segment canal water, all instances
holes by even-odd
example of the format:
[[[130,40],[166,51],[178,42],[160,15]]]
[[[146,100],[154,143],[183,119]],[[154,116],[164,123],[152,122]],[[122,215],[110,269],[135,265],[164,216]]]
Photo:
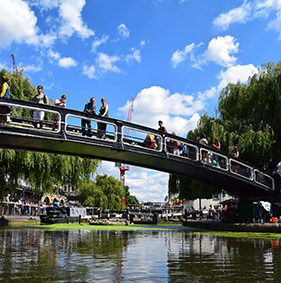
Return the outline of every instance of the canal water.
[[[131,231],[111,230],[96,230],[86,229],[76,230],[52,231],[36,228],[22,229],[0,229],[0,282],[138,282],[274,282],[281,282],[281,251],[278,241],[258,239],[223,237],[194,233],[186,228],[166,230],[135,230]]]

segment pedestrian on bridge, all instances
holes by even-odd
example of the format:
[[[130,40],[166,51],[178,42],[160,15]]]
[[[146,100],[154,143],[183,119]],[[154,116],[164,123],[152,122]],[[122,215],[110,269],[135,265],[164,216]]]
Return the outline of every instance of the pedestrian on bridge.
[[[213,145],[212,143],[212,148],[213,148],[218,151],[221,149],[221,144],[218,138],[215,138]],[[219,159],[218,155],[214,154],[212,154],[212,161],[213,165],[218,166],[219,166]]]
[[[208,142],[206,138],[206,134],[203,133],[200,137],[199,144],[204,145],[206,145],[207,147],[208,143]],[[206,162],[207,158],[207,151],[203,150],[202,151],[202,161],[205,162]]]
[[[103,117],[108,117],[108,115],[109,107],[107,103],[106,105],[106,99],[104,98],[101,99],[102,107],[100,108],[99,115]],[[97,137],[103,139],[105,139],[106,135],[106,130],[107,124],[105,123],[98,123],[98,130]]]
[[[43,94],[43,86],[39,85],[37,88],[37,92],[39,92],[34,96],[33,100],[35,103],[42,104],[49,104],[47,96],[44,92]],[[38,122],[41,130],[43,126],[44,115],[45,115],[44,111],[34,110],[33,114],[34,122],[34,127],[37,128]]]
[[[85,104],[84,111],[85,112],[86,112],[88,117],[90,117],[97,114],[96,113],[95,99],[93,96],[90,100],[90,102]],[[90,120],[82,119],[81,123],[82,125],[82,135],[85,136],[86,134],[86,125],[88,129],[87,132],[87,136],[91,137],[92,136],[91,127],[91,122]]]
[[[0,97],[6,98],[10,98],[10,91],[9,86],[7,82],[9,81],[9,78],[2,76],[0,83]],[[7,116],[10,112],[11,111],[11,107],[9,106],[0,106],[0,123],[3,123],[5,126],[7,122]]]
[[[65,101],[67,97],[66,94],[63,94],[60,99],[56,99],[55,102],[55,106],[61,107],[65,108],[66,107],[66,103]],[[53,113],[52,117],[51,117],[53,121],[52,131],[55,131],[55,129],[59,119],[59,115],[57,113]]]

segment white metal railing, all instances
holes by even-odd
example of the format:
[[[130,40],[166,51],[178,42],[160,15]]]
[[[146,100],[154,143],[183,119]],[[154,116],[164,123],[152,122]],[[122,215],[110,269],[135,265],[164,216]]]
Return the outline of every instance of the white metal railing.
[[[228,171],[229,167],[229,164],[228,157],[222,154],[217,151],[215,151],[203,148],[200,148],[200,160],[207,165],[211,166],[220,170]]]
[[[122,140],[124,144],[131,146],[145,148],[149,150],[158,151],[162,151],[163,147],[163,139],[161,135],[153,134],[152,133],[148,131],[142,130],[132,127],[123,126],[122,129]]]
[[[178,157],[196,161],[199,160],[198,152],[198,147],[192,144],[186,142],[186,143],[176,139],[172,138],[165,137],[165,144],[167,152],[169,155],[173,155],[180,156]]]
[[[108,122],[103,121],[98,118],[98,116],[88,117],[78,116],[80,115],[67,114],[66,116],[65,131],[67,134],[77,136],[83,136],[86,138],[91,138],[98,139],[102,138],[108,141],[115,142],[117,139],[117,127],[114,123]],[[99,130],[99,124],[106,124],[106,132]],[[82,125],[82,121],[84,121],[84,130],[82,126]],[[89,130],[88,126],[88,122],[91,127],[90,128]],[[104,137],[101,137],[101,133],[102,135]],[[86,126],[87,123],[87,128]]]
[[[24,128],[26,127],[30,129],[37,130],[46,130],[50,131],[54,122],[53,120],[42,120],[43,125],[43,129],[38,129],[34,127],[34,124],[38,119],[33,118],[33,113],[32,113],[30,118],[30,116],[16,116],[12,115],[12,112],[8,114],[6,114],[7,118],[7,125],[11,125],[15,127]],[[28,106],[11,103],[0,101],[0,105],[3,106],[10,106],[14,108],[19,108],[31,111],[41,111],[49,113],[53,115],[54,114],[58,115],[57,127],[55,131],[55,132],[59,132],[60,131],[61,123],[61,116],[59,112],[58,111],[42,109],[38,107],[34,106]],[[18,120],[21,122],[15,122],[12,120]],[[3,115],[5,114],[0,114]]]
[[[254,181],[259,184],[271,190],[274,190],[275,188],[274,179],[270,176],[269,175],[259,171],[260,170],[254,169]]]
[[[107,141],[114,142],[118,140],[118,134],[120,134],[124,144],[135,147],[139,147],[160,152],[164,149],[168,155],[176,156],[180,158],[203,162],[205,164],[219,170],[228,171],[232,174],[251,181],[269,190],[275,190],[274,178],[269,175],[258,170],[253,167],[233,158],[229,158],[225,155],[213,150],[194,145],[193,143],[184,142],[175,138],[165,137],[164,139],[161,134],[152,133],[147,130],[143,130],[136,127],[123,126],[120,133],[117,132],[117,124],[113,122],[106,122],[99,119],[99,116],[86,117],[73,114],[67,114],[65,125],[62,121],[59,106],[57,110],[43,109],[39,107],[6,102],[0,100],[0,105],[5,106],[12,106],[13,109],[20,108],[25,110],[25,117],[13,116],[12,114],[14,111],[7,115],[12,120],[7,122],[7,125],[17,128],[26,128],[36,131],[51,131],[54,121],[50,119],[48,120],[43,120],[43,129],[34,128],[35,119],[31,117],[33,113],[28,113],[26,111],[42,111],[51,114],[56,114],[58,119],[54,132],[60,132],[63,128],[67,134],[77,136],[82,136],[83,130],[81,123],[82,120],[91,124],[90,136],[84,136],[88,138],[100,139],[99,134],[101,130],[99,127],[100,124],[106,124],[106,131],[103,139]],[[147,139],[152,136],[152,140]]]

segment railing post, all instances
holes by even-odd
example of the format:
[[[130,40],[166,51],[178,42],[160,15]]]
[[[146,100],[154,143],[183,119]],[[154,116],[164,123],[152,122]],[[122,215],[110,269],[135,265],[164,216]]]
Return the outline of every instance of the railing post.
[[[122,135],[122,131],[123,123],[121,121],[117,121],[115,122],[116,128],[116,133],[117,137],[116,141],[113,145],[113,147],[117,148],[121,148],[123,149],[124,147]]]

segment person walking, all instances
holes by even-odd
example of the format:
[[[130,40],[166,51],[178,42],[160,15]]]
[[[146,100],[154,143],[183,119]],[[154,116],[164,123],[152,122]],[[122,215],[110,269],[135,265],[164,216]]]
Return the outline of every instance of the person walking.
[[[42,104],[49,104],[47,96],[44,92],[43,94],[43,86],[39,85],[37,88],[37,92],[39,92],[34,96],[33,100],[35,103]],[[44,115],[45,115],[44,111],[34,110],[33,114],[34,122],[34,129],[35,127],[36,129],[39,122],[39,126],[41,130],[43,126]]]
[[[103,117],[108,117],[108,115],[109,107],[107,103],[106,105],[106,99],[104,98],[101,99],[102,107],[100,108],[99,115]],[[97,137],[100,138],[105,139],[106,135],[106,130],[107,124],[105,123],[98,123],[98,130]]]
[[[96,112],[95,99],[93,96],[90,100],[90,102],[85,104],[84,111],[85,112],[87,113],[88,117],[91,117],[92,115],[96,115]],[[82,135],[85,136],[86,134],[86,125],[87,127],[87,136],[91,137],[92,136],[91,127],[91,122],[90,120],[82,119],[81,123],[82,129]]]

